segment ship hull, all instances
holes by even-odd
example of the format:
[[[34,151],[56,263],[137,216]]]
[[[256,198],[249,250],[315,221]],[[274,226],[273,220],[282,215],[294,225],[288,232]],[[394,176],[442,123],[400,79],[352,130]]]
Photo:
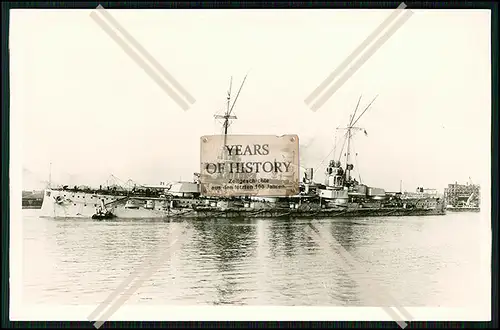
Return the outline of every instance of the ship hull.
[[[165,199],[146,198],[150,201],[155,200],[156,202],[153,209],[149,209],[142,205],[133,209],[127,208],[124,200],[129,198],[125,196],[107,195],[81,192],[72,192],[56,190],[47,190],[45,193],[40,216],[50,218],[92,218],[96,213],[96,209],[101,201],[107,204],[115,219],[155,219],[162,218],[166,219],[173,218],[323,218],[346,217],[369,217],[392,216],[419,216],[442,215],[446,214],[446,209],[441,207],[428,209],[420,208],[365,208],[328,208],[304,209],[299,206],[291,209],[267,207],[263,209],[246,207],[220,209],[216,207],[208,207],[204,206],[203,200],[197,200],[194,207],[169,208]]]
[[[373,209],[367,208],[365,209],[353,209],[349,210],[335,209],[325,209],[321,211],[299,210],[218,210],[196,211],[187,212],[182,215],[172,216],[170,217],[189,218],[300,218],[334,218],[339,217],[344,218],[361,217],[408,216],[420,216],[445,215],[446,211],[434,209],[427,209],[415,210],[400,208],[385,208]]]
[[[165,212],[160,206],[155,209],[149,209],[142,207],[126,208],[126,204],[127,196],[83,192],[79,192],[56,190],[46,190],[44,196],[40,214],[41,217],[50,218],[90,218],[97,213],[97,209],[101,204],[102,200],[106,204],[108,209],[118,218],[161,218],[165,216]]]

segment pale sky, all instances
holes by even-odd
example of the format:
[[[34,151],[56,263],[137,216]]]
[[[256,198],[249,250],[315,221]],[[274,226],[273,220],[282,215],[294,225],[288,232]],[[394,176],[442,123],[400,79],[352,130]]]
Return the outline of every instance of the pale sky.
[[[100,185],[112,173],[124,181],[130,178],[140,183],[157,184],[161,181],[192,180],[192,172],[199,172],[200,135],[220,134],[220,125],[212,116],[224,108],[229,79],[233,76],[233,96],[246,73],[250,72],[235,109],[238,118],[229,129],[232,134],[298,134],[306,148],[301,148],[301,166],[319,168],[315,178],[322,181],[324,168],[318,165],[334,147],[335,127],[346,124],[361,94],[363,106],[378,94],[377,100],[357,125],[366,129],[368,136],[359,133],[354,140],[354,152],[358,152],[356,168],[365,184],[397,191],[401,179],[405,190],[413,191],[418,186],[441,189],[454,181],[489,184],[490,166],[491,87],[490,82],[490,12],[481,10],[414,10],[414,15],[315,113],[303,101],[392,11],[388,10],[140,10],[108,10],[198,101],[185,112],[89,17],[90,10],[12,10],[10,43],[11,65],[11,109],[22,122],[11,127],[24,130],[12,142],[22,153],[24,189],[39,188],[41,179],[46,181],[52,161],[52,180],[59,183]]]

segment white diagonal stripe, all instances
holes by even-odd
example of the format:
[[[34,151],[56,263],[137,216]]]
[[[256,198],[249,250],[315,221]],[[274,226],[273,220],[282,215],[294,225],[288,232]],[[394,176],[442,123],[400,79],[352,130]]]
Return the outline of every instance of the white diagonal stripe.
[[[337,78],[339,79],[311,106],[311,111],[317,111],[343,84],[378,50],[414,13],[410,10],[405,10],[406,6],[404,3],[401,3],[396,10],[369,35],[331,74],[305,99],[305,103],[309,104],[323,92],[329,84]],[[380,33],[395,20],[397,20],[387,31],[370,46],[369,46]],[[347,68],[351,63],[352,66],[338,78],[341,72]],[[403,10],[404,12],[400,20],[396,19]],[[367,51],[356,60],[353,60],[365,50]]]
[[[341,87],[344,85],[347,80],[351,78],[354,73],[370,58],[375,54],[378,49],[398,30],[406,23],[413,14],[413,12],[409,10],[405,10],[405,12],[399,20],[398,20],[371,46],[369,48],[340,78],[312,105],[311,110],[316,111]]]
[[[386,27],[395,20],[402,10],[408,6],[403,2],[398,6],[396,10],[390,14],[363,42],[325,79],[305,100],[305,104],[310,104],[315,98],[319,96],[321,92],[325,90],[328,85],[344,70],[348,67],[349,64],[353,62],[355,58],[361,54],[375,39]]]
[[[109,309],[93,324],[97,329],[114,314],[145,281],[153,275],[162,264],[161,262],[178,248],[181,240],[177,237],[174,241],[167,245],[167,240],[161,243],[155,252],[147,257],[134,272],[111,293],[106,300],[101,303],[87,318],[91,321],[95,321],[99,315],[107,308]],[[178,236],[178,232],[182,230],[182,234],[186,233],[191,228],[188,226],[183,229],[176,228],[172,235]],[[138,280],[127,289],[124,289],[128,286],[136,279]],[[110,303],[117,298],[118,298],[114,303]]]
[[[380,290],[375,290],[370,287],[377,285],[370,281],[370,285],[366,285],[366,281],[362,279],[357,279],[358,283],[366,287],[378,301],[386,304],[390,302],[392,306],[380,306],[403,330],[408,324],[391,308],[395,308],[409,321],[413,320],[411,316],[404,307],[400,306],[394,298],[387,292]],[[354,269],[358,272],[366,272],[361,266],[340,243],[336,241],[333,237],[328,237],[333,241],[337,248],[339,254],[342,258],[343,264],[349,268]],[[315,236],[319,237],[319,243],[324,246],[331,248],[326,239],[319,234],[319,230],[311,223],[304,228],[314,231]]]
[[[187,99],[190,104],[194,104],[196,101],[192,95],[159,63],[129,32],[107,11],[106,11],[102,5],[100,5],[96,8],[108,21],[108,22],[118,30],[130,44],[134,46],[140,54],[146,58],[152,65],[155,68],[163,75],[165,79],[169,81],[179,92],[181,94]]]
[[[103,30],[109,36],[124,50],[127,55],[152,78],[163,91],[164,91],[185,111],[189,109],[188,103],[183,99],[179,95],[175,90],[163,80],[167,80],[178,88],[182,94],[187,95],[188,99],[191,104],[195,102],[194,98],[159,64],[136,40],[127,33],[125,29],[114,20],[110,14],[106,12],[102,6],[98,6],[98,11],[103,14],[106,18],[111,17],[115,26],[124,36],[123,38],[118,35],[112,27],[106,22],[94,11],[89,15]],[[163,78],[152,68],[151,64],[148,64],[144,59],[139,56],[139,53],[150,60],[155,68],[163,74]],[[129,44],[133,45],[139,50],[134,50]],[[117,24],[119,28],[116,27]],[[124,41],[125,39],[128,43]]]

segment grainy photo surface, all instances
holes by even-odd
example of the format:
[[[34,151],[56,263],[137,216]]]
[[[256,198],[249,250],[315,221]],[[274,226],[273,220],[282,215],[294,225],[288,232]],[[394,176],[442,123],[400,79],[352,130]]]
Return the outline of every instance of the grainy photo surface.
[[[90,320],[97,329],[109,320],[391,320],[403,328],[415,320],[490,320],[491,273],[490,184],[490,12],[481,10],[412,10],[403,3],[395,10],[112,10],[100,6],[92,10],[11,10],[10,28],[11,134],[11,320]]]

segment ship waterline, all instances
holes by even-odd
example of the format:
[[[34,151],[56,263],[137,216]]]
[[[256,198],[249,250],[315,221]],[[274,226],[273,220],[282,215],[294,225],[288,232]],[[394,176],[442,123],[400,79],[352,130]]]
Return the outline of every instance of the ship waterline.
[[[129,219],[149,218],[153,219],[164,218],[259,218],[279,217],[300,218],[364,217],[369,216],[409,216],[442,215],[447,214],[444,201],[436,203],[434,199],[424,198],[416,199],[401,206],[381,206],[370,204],[347,203],[343,206],[338,206],[327,199],[318,200],[297,196],[286,198],[245,198],[228,200],[199,197],[195,198],[189,197],[147,197],[121,196],[63,190],[47,189],[45,193],[40,216],[54,218],[92,218],[104,208],[112,214],[114,218]]]

